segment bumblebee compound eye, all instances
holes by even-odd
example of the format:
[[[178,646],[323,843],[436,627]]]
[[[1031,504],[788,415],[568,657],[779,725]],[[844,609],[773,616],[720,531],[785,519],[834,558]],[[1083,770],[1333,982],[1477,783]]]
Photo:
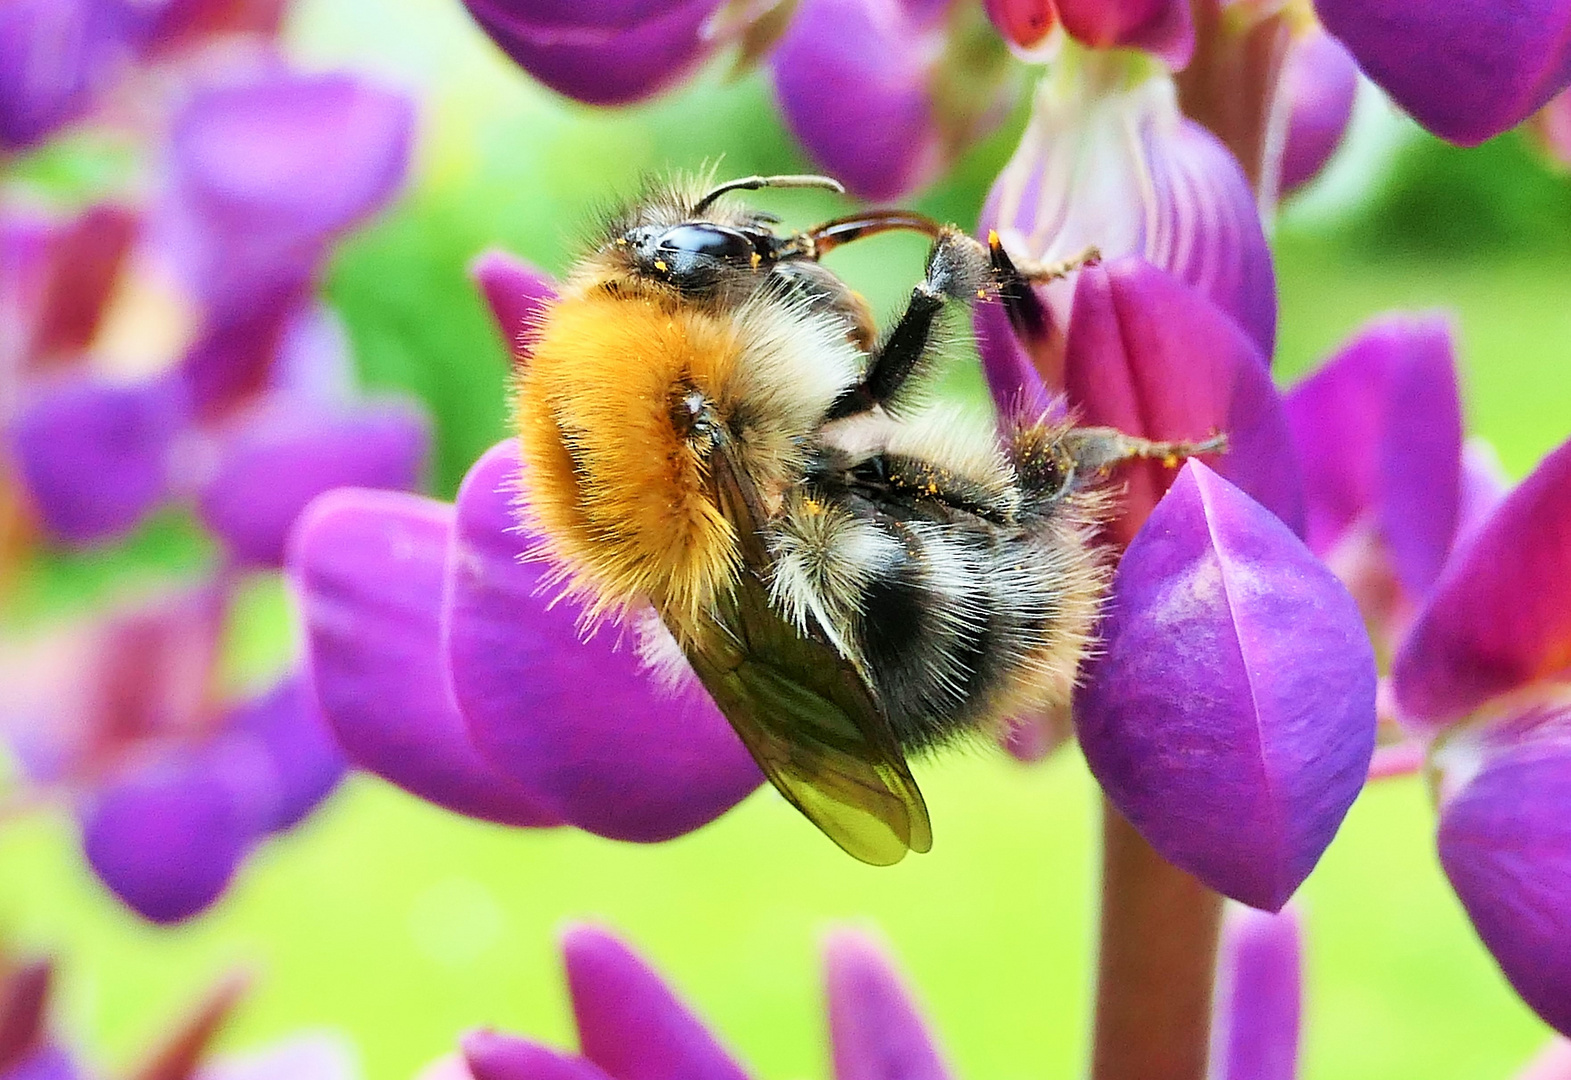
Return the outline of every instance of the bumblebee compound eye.
[[[656,238],[650,253],[649,264],[657,275],[682,289],[702,289],[713,285],[728,272],[756,269],[765,259],[751,237],[737,230],[707,223],[689,223],[668,228]]]

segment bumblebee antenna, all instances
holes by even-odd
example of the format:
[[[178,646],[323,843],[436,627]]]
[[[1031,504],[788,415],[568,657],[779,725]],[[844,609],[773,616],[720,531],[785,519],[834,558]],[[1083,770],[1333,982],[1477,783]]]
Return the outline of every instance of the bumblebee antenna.
[[[767,176],[755,175],[725,182],[711,189],[693,207],[691,213],[696,216],[704,211],[719,197],[730,192],[740,190],[756,190],[769,187],[780,188],[816,188],[829,190],[842,195],[845,190],[841,183],[830,177],[818,175],[785,175]]]

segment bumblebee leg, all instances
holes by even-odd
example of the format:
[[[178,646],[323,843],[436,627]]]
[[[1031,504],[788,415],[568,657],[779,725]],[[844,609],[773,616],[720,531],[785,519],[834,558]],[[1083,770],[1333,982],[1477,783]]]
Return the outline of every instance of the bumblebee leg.
[[[1043,340],[1047,337],[1050,323],[1049,313],[1032,286],[1058,280],[1077,270],[1100,261],[1099,249],[1092,247],[1071,258],[1052,263],[1025,261],[1017,263],[1007,254],[996,231],[990,231],[988,238],[989,259],[999,296],[1017,336],[1027,343]]]
[[[947,302],[954,300],[968,301],[986,296],[990,277],[986,251],[977,241],[950,225],[940,228],[929,256],[925,278],[914,289],[905,311],[875,352],[862,382],[841,396],[828,413],[831,420],[862,413],[877,405],[891,405],[908,385],[923,381],[918,373],[936,359],[934,323]]]
[[[945,232],[945,227],[933,219],[915,212],[895,210],[858,213],[831,220],[790,238],[786,245],[794,249],[798,254],[815,260],[836,248],[865,237],[896,230],[919,232],[936,240]]]
[[[1083,483],[1093,482],[1124,462],[1136,460],[1157,460],[1174,469],[1187,458],[1225,452],[1227,448],[1227,435],[1221,432],[1201,441],[1160,442],[1129,435],[1112,428],[1100,427],[1071,428],[1064,436],[1066,447],[1074,464],[1076,476]]]

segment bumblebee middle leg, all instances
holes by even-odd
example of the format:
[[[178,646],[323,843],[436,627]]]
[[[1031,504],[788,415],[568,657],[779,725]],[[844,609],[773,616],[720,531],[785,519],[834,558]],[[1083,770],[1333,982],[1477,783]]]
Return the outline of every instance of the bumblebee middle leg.
[[[937,359],[940,343],[935,332],[937,319],[948,301],[970,302],[987,295],[992,279],[987,250],[974,239],[952,226],[939,227],[928,259],[925,277],[913,290],[905,311],[875,351],[862,382],[845,393],[830,409],[829,419],[838,419],[868,411],[875,406],[894,406],[908,387],[922,384],[925,372]]]

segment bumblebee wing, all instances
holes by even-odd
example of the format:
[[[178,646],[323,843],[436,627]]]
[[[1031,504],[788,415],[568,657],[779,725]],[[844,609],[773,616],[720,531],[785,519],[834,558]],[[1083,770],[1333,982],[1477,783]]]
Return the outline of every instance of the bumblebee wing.
[[[762,578],[768,560],[756,527],[761,515],[747,483],[722,451],[714,456],[713,477],[722,510],[738,528],[744,561],[736,590],[718,604],[715,632],[686,648],[689,662],[770,780],[785,797],[849,854],[872,865],[892,865],[910,850],[925,852],[931,848],[931,831],[925,803],[887,721],[861,674],[820,634],[802,634],[773,608]]]

